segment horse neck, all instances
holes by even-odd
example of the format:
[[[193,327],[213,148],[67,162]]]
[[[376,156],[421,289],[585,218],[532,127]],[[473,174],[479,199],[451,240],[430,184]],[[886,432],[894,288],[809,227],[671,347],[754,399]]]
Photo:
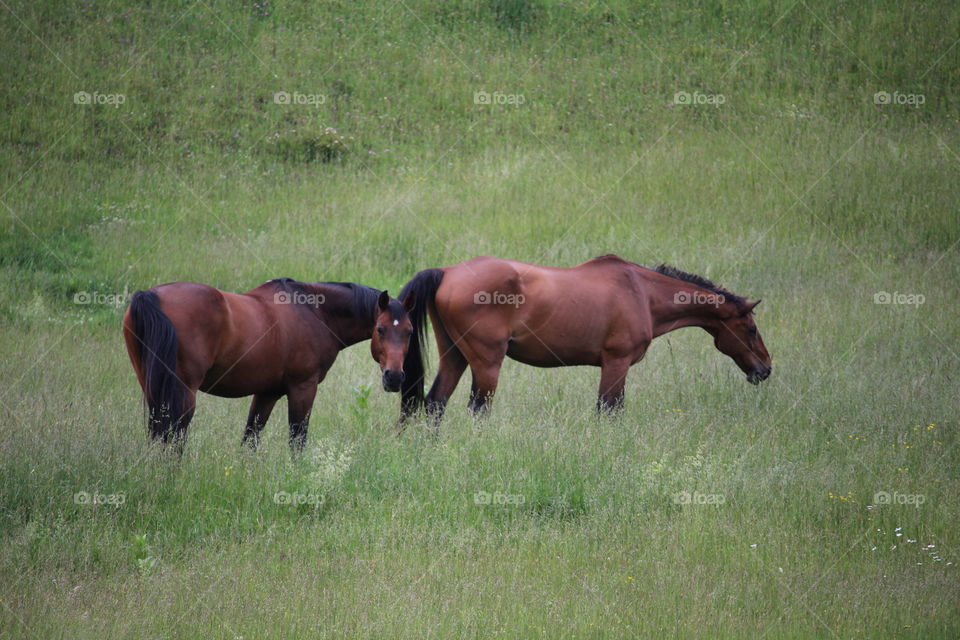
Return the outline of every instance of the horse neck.
[[[693,326],[702,328],[711,333],[716,332],[724,320],[733,315],[732,302],[726,301],[719,304],[695,302],[679,303],[674,299],[678,291],[688,294],[688,300],[697,300],[700,295],[706,300],[715,300],[716,294],[692,284],[680,282],[655,290],[649,296],[654,338],[680,328]]]
[[[318,319],[326,329],[332,332],[341,344],[341,348],[345,348],[366,340],[370,339],[373,331],[374,319],[372,315],[361,317],[353,313],[353,300],[352,293],[339,287],[321,284],[310,284],[305,286],[311,293],[323,296],[323,303],[316,306],[315,311]]]

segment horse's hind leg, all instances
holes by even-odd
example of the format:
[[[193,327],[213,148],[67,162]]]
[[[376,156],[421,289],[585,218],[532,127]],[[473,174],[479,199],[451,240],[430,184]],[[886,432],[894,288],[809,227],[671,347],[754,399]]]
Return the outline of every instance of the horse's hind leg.
[[[253,396],[243,436],[243,443],[247,445],[254,450],[258,447],[260,439],[260,434],[267,422],[276,403],[280,396],[278,395],[257,394]]]
[[[196,404],[196,388],[189,388],[184,393],[181,417],[170,425],[163,435],[163,440],[165,444],[171,445],[178,456],[182,456],[186,442],[188,427],[194,415]]]
[[[287,394],[288,398],[289,442],[292,455],[297,456],[301,453],[305,446],[310,416],[318,385],[317,379],[290,388]]]
[[[472,376],[472,385],[468,409],[475,414],[482,415],[488,411],[497,387],[500,370],[507,350],[506,340],[501,346],[494,348],[485,347],[474,351],[473,356],[470,360],[470,365]]]
[[[211,359],[194,356],[190,359],[179,359],[178,368],[180,375],[182,398],[182,404],[180,408],[180,414],[172,424],[163,441],[173,444],[173,448],[178,454],[182,455],[187,439],[189,426],[195,413],[197,392],[210,365]],[[188,353],[197,354],[200,350],[191,345],[188,337],[180,343],[187,346]]]
[[[426,410],[434,427],[438,427],[444,413],[446,405],[457,386],[467,366],[467,360],[459,349],[451,342],[447,348],[441,351],[438,373],[426,398]]]
[[[148,407],[148,419],[150,434],[153,440],[162,442],[166,445],[174,445],[175,452],[182,454],[186,438],[187,430],[195,411],[196,401],[196,388],[184,387],[180,382],[180,390],[181,396],[178,409],[173,409],[167,404]],[[178,411],[180,415],[172,415]]]
[[[500,368],[500,364],[494,365],[487,365],[475,366],[471,365],[471,369],[473,378],[470,397],[467,408],[476,415],[484,415],[488,412],[497,387]]]

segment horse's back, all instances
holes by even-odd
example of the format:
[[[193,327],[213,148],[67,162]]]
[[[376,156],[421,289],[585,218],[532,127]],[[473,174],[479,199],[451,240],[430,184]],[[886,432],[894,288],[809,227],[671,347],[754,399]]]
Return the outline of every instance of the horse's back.
[[[527,305],[550,305],[564,299],[572,303],[582,312],[608,308],[623,294],[625,288],[632,288],[629,271],[623,268],[624,261],[614,256],[603,256],[573,267],[554,267],[496,258],[478,257],[444,269],[445,274],[436,298],[448,307],[462,309],[478,305],[489,305],[494,308],[504,306],[519,309]]]
[[[565,364],[599,364],[600,354],[616,325],[623,322],[622,299],[631,295],[623,290],[630,285],[621,261],[598,259],[570,268],[549,267],[509,260],[481,257],[444,269],[445,274],[436,296],[436,308],[456,340],[463,337],[492,343],[508,340],[510,357],[537,366],[559,366]]]

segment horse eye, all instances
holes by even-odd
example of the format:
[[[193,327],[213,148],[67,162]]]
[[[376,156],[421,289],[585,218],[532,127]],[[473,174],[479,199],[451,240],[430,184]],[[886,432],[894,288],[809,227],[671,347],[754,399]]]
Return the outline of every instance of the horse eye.
[[[751,336],[756,336],[757,334],[757,330],[755,327],[752,327],[748,328],[748,334]]]
[[[385,335],[385,331],[384,328],[380,327],[377,327],[377,333],[379,336],[383,336]]]

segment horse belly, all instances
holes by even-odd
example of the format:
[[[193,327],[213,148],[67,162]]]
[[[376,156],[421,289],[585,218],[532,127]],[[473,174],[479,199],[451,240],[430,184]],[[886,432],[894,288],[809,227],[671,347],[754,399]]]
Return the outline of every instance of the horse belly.
[[[552,282],[550,287],[531,288],[528,298],[530,304],[520,309],[511,320],[512,336],[508,345],[507,355],[513,359],[533,366],[544,367],[599,365],[605,337],[608,332],[608,320],[589,311],[604,308],[603,301],[595,300],[592,292],[574,291],[554,286]]]
[[[248,367],[240,366],[230,369],[220,366],[214,366],[207,373],[200,387],[201,391],[217,396],[230,398],[243,397],[260,393],[277,392],[282,391],[282,385],[279,376],[268,376],[263,370],[257,371],[250,370]]]
[[[527,336],[510,340],[506,355],[516,361],[533,366],[549,368],[565,366],[600,365],[600,348],[594,349],[581,342],[577,343],[575,337],[568,340],[558,340],[549,338],[545,341],[534,334]]]
[[[265,339],[255,345],[249,345],[238,342],[219,354],[212,366],[205,375],[199,390],[222,397],[241,397],[261,393],[278,392],[282,391],[285,378],[285,356],[273,340]]]

